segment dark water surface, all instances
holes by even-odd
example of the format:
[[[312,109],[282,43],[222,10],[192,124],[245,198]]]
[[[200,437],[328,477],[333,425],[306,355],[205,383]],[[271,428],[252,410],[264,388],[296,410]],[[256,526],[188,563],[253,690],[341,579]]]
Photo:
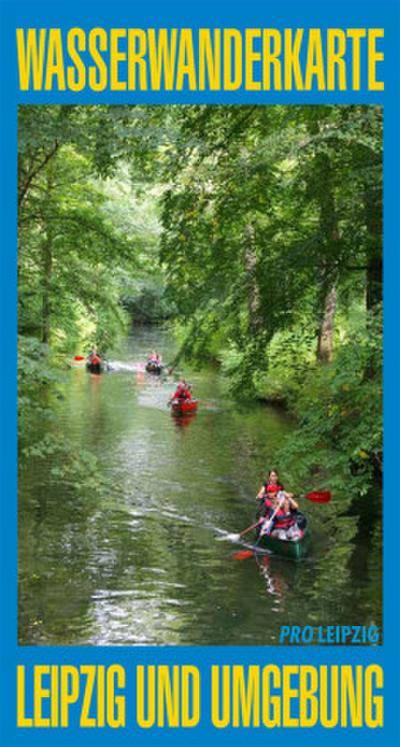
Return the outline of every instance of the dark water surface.
[[[98,481],[106,486],[101,495],[87,487],[83,491],[65,479],[57,480],[57,457],[50,454],[46,461],[31,458],[20,461],[19,536],[19,638],[21,644],[128,645],[166,644],[239,645],[279,644],[280,625],[368,625],[381,623],[379,531],[355,537],[354,519],[340,517],[335,521],[335,506],[302,505],[311,520],[314,540],[311,555],[299,563],[268,555],[237,562],[232,555],[241,547],[223,540],[224,532],[238,532],[253,521],[256,494],[267,465],[275,466],[275,455],[294,425],[281,411],[260,405],[241,407],[223,397],[217,372],[190,373],[195,393],[202,400],[198,413],[187,419],[174,419],[166,405],[177,377],[158,378],[137,369],[154,346],[169,357],[169,335],[159,330],[140,330],[126,340],[111,357],[117,370],[100,376],[89,375],[82,367],[67,372],[55,418],[45,427],[65,435],[77,451],[91,451],[99,460]],[[328,529],[335,525],[334,539]]]

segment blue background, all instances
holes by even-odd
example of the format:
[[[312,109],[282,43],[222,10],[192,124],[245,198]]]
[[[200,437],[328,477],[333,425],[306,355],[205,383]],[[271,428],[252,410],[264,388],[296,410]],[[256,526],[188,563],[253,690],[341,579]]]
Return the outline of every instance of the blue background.
[[[1,571],[2,575],[1,648],[1,745],[55,745],[101,744],[112,745],[135,743],[139,747],[161,743],[179,745],[190,739],[194,744],[243,745],[257,739],[276,747],[292,739],[299,745],[330,745],[340,739],[343,744],[399,745],[399,551],[398,511],[391,507],[398,502],[399,416],[399,224],[399,7],[396,1],[328,3],[292,2],[271,3],[252,0],[236,5],[203,0],[197,6],[182,3],[137,5],[133,3],[22,3],[2,2],[1,61],[2,234],[1,249],[1,322],[3,350],[1,372]],[[385,395],[384,645],[376,647],[224,647],[50,648],[17,646],[16,445],[16,251],[17,244],[16,187],[17,148],[16,109],[18,103],[62,103],[217,103],[371,103],[384,105],[384,169]],[[385,92],[235,92],[229,93],[183,92],[69,93],[19,93],[14,29],[19,26],[24,27],[156,27],[272,27],[280,29],[302,27],[338,28],[381,27],[385,28],[385,64],[379,66],[379,77],[385,80]],[[382,665],[385,671],[385,725],[384,729],[246,729],[216,729],[211,725],[208,695],[209,667],[214,663],[268,664],[367,664],[372,662]],[[15,674],[18,663],[121,664],[127,669],[128,720],[126,729],[16,729]],[[141,730],[134,726],[134,666],[142,663],[195,664],[202,670],[203,705],[201,723],[194,729]]]

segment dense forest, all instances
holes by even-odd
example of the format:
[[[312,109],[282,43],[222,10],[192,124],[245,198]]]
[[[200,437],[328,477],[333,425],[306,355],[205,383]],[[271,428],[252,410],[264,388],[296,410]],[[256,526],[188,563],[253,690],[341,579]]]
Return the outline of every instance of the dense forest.
[[[218,366],[232,397],[278,404],[294,416],[297,427],[276,457],[296,486],[327,481],[335,494],[358,501],[379,483],[382,467],[381,389],[382,261],[382,109],[374,106],[176,106],[161,107],[75,106],[21,106],[19,112],[18,201],[19,213],[18,296],[20,447],[25,455],[62,454],[62,466],[54,466],[54,477],[72,482],[83,474],[88,484],[97,468],[89,451],[72,455],[65,439],[36,434],[37,418],[52,419],[52,403],[69,358],[95,342],[106,352],[133,322],[166,323],[179,343],[175,365]]]

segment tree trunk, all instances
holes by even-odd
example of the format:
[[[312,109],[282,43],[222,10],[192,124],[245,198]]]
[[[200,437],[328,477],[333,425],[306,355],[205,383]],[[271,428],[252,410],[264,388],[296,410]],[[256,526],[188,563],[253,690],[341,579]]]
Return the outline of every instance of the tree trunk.
[[[324,181],[319,190],[317,199],[319,204],[320,220],[320,228],[323,241],[325,245],[325,258],[320,268],[321,286],[321,314],[318,332],[317,353],[317,360],[322,363],[331,363],[333,358],[333,342],[337,295],[336,285],[338,245],[340,240],[335,200],[332,183],[332,170],[329,157],[324,153],[318,155],[318,171]]]
[[[46,191],[45,204],[43,218],[43,229],[44,233],[41,256],[42,262],[42,277],[41,281],[42,287],[42,342],[48,344],[50,339],[51,323],[52,299],[53,249],[53,230],[52,221],[47,218],[52,209],[52,199],[54,184],[54,163],[51,161],[47,167],[46,182]]]
[[[41,160],[37,163],[30,165],[24,173],[21,157],[19,160],[19,165],[18,169],[20,181],[18,192],[18,208],[20,209],[36,176],[42,171],[57,152],[59,147],[58,141],[56,140],[48,152],[44,154]]]
[[[316,276],[320,283],[317,343],[317,360],[322,363],[330,363],[333,358],[333,342],[337,295],[336,288],[338,276],[338,264],[340,260],[340,236],[334,189],[335,185],[334,172],[330,152],[317,149],[308,179],[308,193],[315,200],[319,210],[319,224],[322,248],[320,261],[316,263]],[[307,124],[309,133],[318,140],[323,124],[318,119],[311,116]]]
[[[381,334],[380,323],[377,312],[383,302],[383,271],[382,248],[382,232],[383,228],[382,213],[382,189],[374,190],[369,189],[364,196],[365,220],[368,233],[368,241],[366,275],[366,290],[367,330],[370,336]],[[365,371],[366,378],[373,379],[381,364],[377,357],[381,355],[380,349],[373,347]]]
[[[317,357],[320,362],[325,363],[331,363],[333,358],[333,338],[337,296],[336,288],[332,286],[325,297],[325,301],[322,318],[318,334]]]
[[[43,286],[42,301],[42,342],[48,344],[50,336],[51,299],[51,285],[53,260],[52,251],[52,242],[51,237],[48,233],[44,242],[42,249],[42,270],[43,274],[42,279]]]
[[[366,310],[373,313],[382,302],[383,298],[383,273],[382,250],[382,232],[383,227],[382,214],[382,190],[380,189],[375,193],[370,190],[364,194],[364,198],[365,220],[368,233],[368,246],[367,259],[366,282]]]
[[[249,328],[251,333],[255,335],[260,331],[262,324],[260,309],[260,291],[257,280],[257,261],[255,245],[255,230],[253,224],[249,223],[245,225],[244,236],[245,248],[244,261],[247,280],[248,296]]]

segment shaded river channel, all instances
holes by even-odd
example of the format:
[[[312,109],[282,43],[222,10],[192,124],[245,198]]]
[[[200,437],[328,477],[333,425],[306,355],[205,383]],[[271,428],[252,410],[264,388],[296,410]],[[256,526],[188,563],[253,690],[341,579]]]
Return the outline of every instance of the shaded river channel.
[[[335,502],[326,506],[301,503],[312,524],[313,542],[310,557],[298,563],[268,555],[237,561],[232,556],[241,547],[222,540],[225,532],[238,532],[254,520],[255,496],[267,468],[276,466],[276,454],[294,425],[284,412],[262,405],[241,406],[224,397],[218,372],[189,372],[189,379],[202,404],[195,415],[184,420],[172,416],[167,406],[177,376],[155,377],[137,369],[152,348],[161,350],[166,360],[171,360],[171,343],[167,332],[152,328],[135,331],[110,356],[117,370],[95,377],[80,366],[67,371],[53,418],[44,427],[64,435],[77,451],[91,451],[98,460],[98,482],[113,486],[100,494],[57,479],[57,458],[50,454],[47,459],[20,459],[19,536],[19,642],[24,645],[256,645],[279,644],[280,625],[381,625],[380,551],[378,532],[354,535],[354,520],[342,516],[335,522]],[[329,530],[335,525],[334,540]]]

